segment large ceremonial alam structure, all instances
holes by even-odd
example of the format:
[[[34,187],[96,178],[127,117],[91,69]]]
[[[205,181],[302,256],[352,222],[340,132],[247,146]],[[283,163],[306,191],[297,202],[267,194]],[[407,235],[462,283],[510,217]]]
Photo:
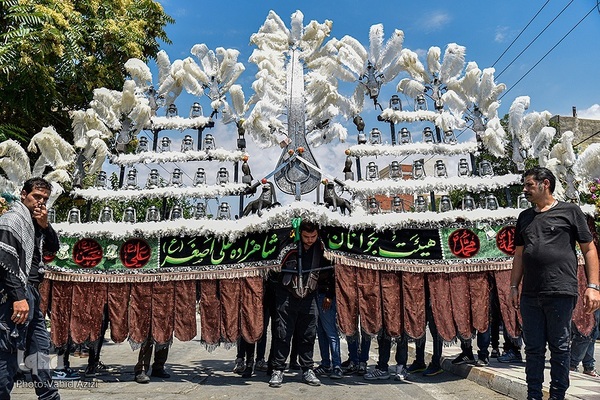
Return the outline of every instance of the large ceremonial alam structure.
[[[384,327],[393,338],[404,333],[416,340],[425,337],[425,304],[428,291],[439,334],[447,343],[487,329],[490,288],[498,291],[505,328],[513,338],[519,335],[518,313],[509,306],[509,282],[516,217],[529,204],[519,193],[522,170],[533,163],[548,167],[561,179],[556,192],[558,199],[580,203],[593,225],[596,209],[579,201],[600,173],[600,144],[593,144],[576,154],[573,145],[577,129],[557,133],[547,112],[529,112],[530,98],[516,97],[510,108],[508,124],[500,124],[498,98],[507,87],[494,81],[494,70],[465,60],[465,48],[452,42],[443,50],[431,46],[425,60],[403,46],[404,32],[395,29],[387,39],[381,25],[370,26],[368,47],[349,36],[330,38],[331,22],[304,21],[300,10],[287,23],[272,11],[250,41],[254,50],[249,60],[257,69],[249,98],[236,82],[246,69],[237,50],[194,45],[189,58],[171,61],[165,52],[157,53],[158,77],[141,60],[131,59],[124,65],[129,77],[121,90],[97,89],[87,110],[72,112],[74,143],[65,142],[51,126],[35,135],[26,151],[10,139],[0,144],[3,191],[17,194],[25,178],[44,174],[55,186],[54,198],[68,196],[72,206],[52,209],[50,217],[62,240],[59,253],[47,256],[45,299],[52,299],[52,341],[60,347],[71,336],[75,343],[98,340],[104,309],[108,309],[113,341],[129,340],[135,348],[150,335],[159,344],[200,337],[207,347],[234,342],[241,336],[253,343],[262,335],[264,277],[279,270],[284,253],[295,245],[299,220],[318,222],[328,257],[335,263],[340,333],[349,335],[357,331],[359,318],[364,331],[374,335]],[[347,141],[346,153],[315,157],[316,150]],[[578,307],[574,319],[581,332],[590,331],[592,322]],[[29,151],[41,153],[32,171],[28,171]],[[372,127],[367,115],[374,116],[390,133]],[[389,100],[381,97],[382,90],[392,85],[396,90]],[[185,97],[195,99],[188,114],[180,102]],[[251,166],[268,166],[259,176]],[[505,168],[499,168],[494,159],[504,161]],[[585,275],[580,270],[581,284],[585,288]],[[337,165],[335,171],[320,164]]]

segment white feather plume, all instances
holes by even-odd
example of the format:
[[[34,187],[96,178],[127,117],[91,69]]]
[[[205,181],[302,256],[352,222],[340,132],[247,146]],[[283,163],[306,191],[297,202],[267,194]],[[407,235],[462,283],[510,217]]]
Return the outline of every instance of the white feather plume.
[[[465,63],[465,58],[466,48],[455,43],[451,43],[447,45],[442,64],[440,70],[440,78],[442,82],[446,82],[453,78],[458,77],[462,71]]]
[[[440,61],[441,57],[441,50],[438,46],[433,46],[428,49],[427,55],[427,69],[430,75],[438,76],[440,71],[441,65]]]
[[[130,76],[138,87],[145,87],[150,85],[152,81],[152,75],[149,67],[142,60],[135,58],[131,58],[127,60],[124,66]]]
[[[32,137],[27,149],[30,152],[35,153],[40,152],[40,155],[32,170],[32,176],[39,176],[41,177],[46,167],[50,166],[54,169],[66,169],[70,163],[74,162],[75,154],[74,147],[60,136],[53,127],[46,127]]]
[[[397,91],[402,93],[412,98],[416,98],[416,96],[425,93],[425,86],[420,82],[409,78],[405,78],[400,81],[397,86]]]
[[[30,165],[30,161],[25,150],[21,147],[19,143],[12,139],[8,139],[0,143],[0,167],[7,177],[9,181],[13,184],[14,188],[20,189],[25,181],[31,177]]]
[[[533,138],[532,145],[530,151],[530,157],[537,158],[542,150],[548,150],[551,143],[556,133],[556,129],[552,127],[546,126],[541,129],[537,135]]]
[[[573,169],[578,179],[583,182],[590,182],[594,179],[598,179],[600,176],[600,143],[593,143],[586,148],[579,156],[574,164]],[[587,186],[586,184],[581,186]]]
[[[506,134],[497,116],[486,123],[486,128],[481,137],[483,144],[488,150],[491,154],[497,157],[505,157],[505,138]]]
[[[523,119],[525,115],[525,111],[529,108],[530,102],[529,96],[520,96],[515,99],[511,105],[509,111],[509,118],[508,129],[511,137],[516,137],[520,140],[525,136],[522,130]]]
[[[421,82],[429,82],[430,79],[428,74],[426,74],[425,69],[423,65],[419,59],[417,53],[405,48],[401,52],[399,61],[403,68],[410,74],[412,78]]]
[[[384,37],[384,33],[383,24],[375,24],[370,27],[369,36],[369,59],[378,69],[382,66],[377,62],[379,62],[381,54],[383,47]]]

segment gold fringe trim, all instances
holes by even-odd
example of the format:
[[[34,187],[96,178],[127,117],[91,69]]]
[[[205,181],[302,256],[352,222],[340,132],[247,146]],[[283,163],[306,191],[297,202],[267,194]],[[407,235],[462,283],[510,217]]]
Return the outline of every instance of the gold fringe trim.
[[[493,271],[508,270],[512,268],[512,259],[504,261],[487,261],[483,259],[479,261],[451,263],[446,263],[442,260],[432,260],[426,264],[419,260],[415,263],[401,262],[388,262],[364,258],[360,259],[349,257],[337,252],[329,251],[325,251],[325,257],[337,264],[342,264],[355,267],[378,270],[417,273],[445,273],[476,272]]]
[[[280,269],[280,265],[265,266],[237,269],[201,271],[195,271],[155,273],[102,274],[85,274],[48,270],[45,273],[44,278],[49,280],[75,282],[104,283],[145,283],[174,281],[195,280],[230,279],[261,276],[264,277],[272,270],[276,270]]]

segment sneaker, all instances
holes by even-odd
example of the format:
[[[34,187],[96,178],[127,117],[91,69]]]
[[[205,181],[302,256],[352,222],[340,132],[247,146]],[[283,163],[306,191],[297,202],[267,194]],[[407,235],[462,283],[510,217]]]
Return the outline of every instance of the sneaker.
[[[493,348],[490,354],[490,358],[498,358],[500,356],[500,352],[499,349],[495,348]]]
[[[341,366],[343,370],[347,369],[350,365],[351,364],[355,364],[349,359],[341,363]]]
[[[361,376],[366,374],[367,372],[367,363],[365,362],[359,362],[357,371],[357,375],[359,375]]]
[[[414,361],[407,369],[408,374],[413,373],[422,372],[426,370],[427,366],[427,365],[423,363],[419,363],[416,361]]]
[[[283,381],[283,371],[278,370],[274,370],[271,376],[271,378],[269,382],[269,386],[272,387],[277,387],[275,388],[281,387],[281,385]]]
[[[454,365],[471,364],[475,363],[475,359],[472,352],[470,353],[461,352],[455,359],[453,359],[451,363]]]
[[[347,375],[351,375],[358,372],[358,365],[351,361],[345,367],[342,365],[343,370],[344,368],[344,373]]]
[[[318,367],[314,369],[314,373],[317,375],[324,376],[328,376],[332,373],[332,369],[330,367],[326,367],[322,365],[319,365]]]
[[[267,362],[263,359],[261,359],[256,362],[254,367],[255,371],[260,371],[264,372],[268,370],[268,366]]]
[[[385,380],[390,378],[390,374],[389,371],[384,371],[377,368],[375,368],[371,370],[371,371],[364,375],[364,379],[367,380]]]
[[[595,369],[584,369],[583,374],[596,378],[599,378],[600,376]]]
[[[85,377],[93,377],[95,376],[113,372],[114,368],[109,367],[104,364],[104,363],[100,361],[96,364],[92,363],[93,364],[88,364],[85,370],[83,371],[79,371],[84,373]]]
[[[61,381],[68,380],[77,380],[81,379],[79,373],[67,367],[68,368],[61,369],[57,369],[53,370],[52,375],[52,379]]]
[[[320,386],[321,382],[320,381],[316,376],[313,370],[309,369],[302,374],[302,382],[312,386]]]
[[[484,367],[489,365],[489,360],[485,358],[478,358],[474,365],[480,367]]]
[[[396,370],[396,372],[394,376],[394,380],[398,381],[402,381],[406,380],[407,376],[408,376],[408,372],[404,365],[397,365]]]
[[[146,373],[142,372],[138,373],[140,374],[135,375],[135,379],[134,377],[135,382],[142,384],[146,384],[150,382],[150,378]]]
[[[246,366],[245,362],[243,358],[236,358],[235,363],[233,370],[234,373],[241,374],[243,373],[246,367]]]
[[[431,362],[423,372],[423,376],[428,377],[430,377],[438,375],[444,372],[444,371],[440,366],[432,364]]]
[[[498,362],[505,363],[518,362],[522,362],[522,357],[520,352],[516,352],[512,350],[508,350],[510,351],[506,352],[501,356],[497,357]]]
[[[252,361],[248,362],[247,361],[246,366],[244,371],[242,374],[242,378],[246,378],[244,379],[250,378],[252,377],[254,366],[254,362]]]
[[[341,379],[343,376],[343,372],[341,368],[342,367],[334,367],[329,377],[332,379]]]

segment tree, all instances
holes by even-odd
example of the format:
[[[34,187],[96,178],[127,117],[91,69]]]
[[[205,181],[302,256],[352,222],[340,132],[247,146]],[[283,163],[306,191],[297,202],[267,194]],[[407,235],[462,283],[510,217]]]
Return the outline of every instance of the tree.
[[[153,58],[160,48],[159,41],[170,43],[163,27],[175,21],[165,13],[160,3],[150,0],[119,0],[108,2],[89,0],[82,1],[48,0],[0,0],[0,80],[0,89],[3,99],[0,105],[0,132],[5,138],[26,141],[43,127],[51,125],[68,141],[72,138],[69,111],[88,107],[94,89],[100,87],[115,89],[122,88],[125,76],[124,64],[131,57],[143,59]]]

